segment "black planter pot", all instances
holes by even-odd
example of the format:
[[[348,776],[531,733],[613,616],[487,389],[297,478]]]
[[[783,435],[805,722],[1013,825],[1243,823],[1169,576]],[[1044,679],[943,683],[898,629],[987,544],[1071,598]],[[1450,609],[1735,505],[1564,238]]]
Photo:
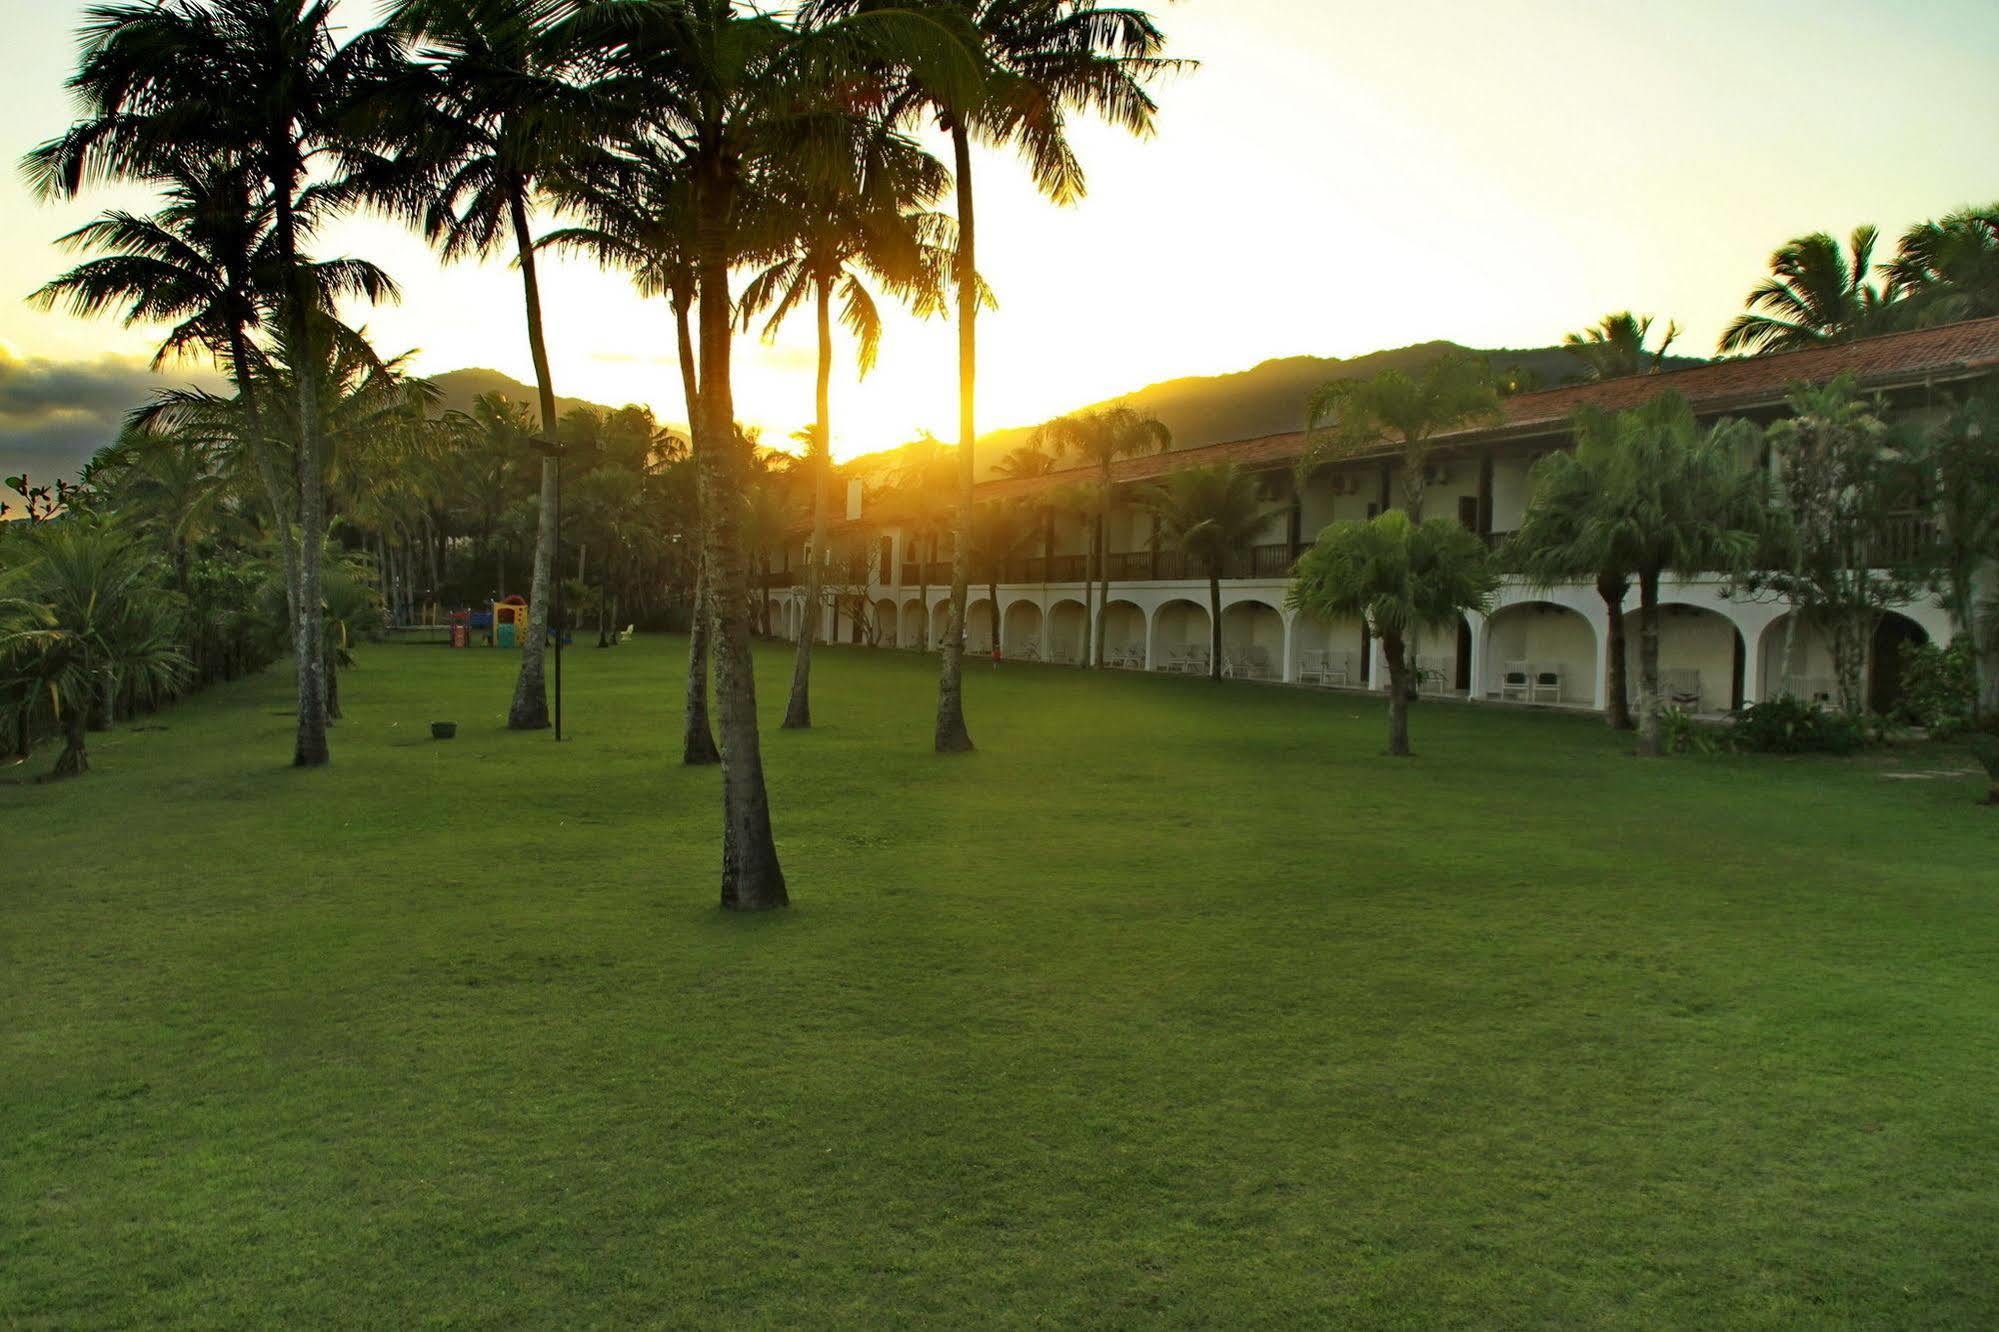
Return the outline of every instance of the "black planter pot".
[[[431,732],[434,739],[441,740],[448,740],[455,737],[457,726],[456,722],[432,722],[431,727]]]

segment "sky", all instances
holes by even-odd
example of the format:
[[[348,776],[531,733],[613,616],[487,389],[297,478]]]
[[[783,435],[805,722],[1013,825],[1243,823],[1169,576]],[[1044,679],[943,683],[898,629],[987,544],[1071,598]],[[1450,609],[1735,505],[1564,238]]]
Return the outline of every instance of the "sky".
[[[1027,424],[1167,378],[1244,369],[1276,356],[1343,356],[1441,338],[1481,347],[1548,345],[1610,311],[1631,308],[1680,322],[1683,352],[1706,353],[1787,237],[1875,222],[1890,239],[1911,222],[1999,197],[1999,5],[1986,0],[1680,0],[1662,5],[1383,0],[1154,0],[1175,54],[1201,63],[1158,87],[1158,133],[1143,141],[1082,121],[1073,133],[1090,185],[1084,202],[1060,209],[1039,198],[1017,162],[989,153],[975,160],[982,267],[1001,304],[981,321],[981,429]],[[69,262],[49,241],[107,206],[144,204],[132,191],[104,191],[64,206],[36,200],[13,173],[0,180],[0,470],[64,470],[111,436],[120,414],[143,395],[157,330],[37,311],[23,298]],[[418,237],[377,218],[329,227],[320,249],[375,259],[403,285],[401,305],[351,313],[385,353],[412,352],[419,373],[485,365],[531,382],[517,271],[503,263],[441,265]],[[556,391],[609,404],[644,403],[668,421],[684,421],[667,309],[583,261],[555,261],[542,277]],[[893,318],[876,372],[858,382],[849,347],[838,351],[833,401],[835,453],[849,456],[956,429],[955,339],[947,322]],[[0,157],[10,162],[64,127],[80,0],[0,0],[10,59],[0,98]],[[811,420],[813,351],[807,318],[768,344],[750,334],[737,344],[738,413],[780,443]],[[367,23],[373,0],[344,0],[343,21]]]

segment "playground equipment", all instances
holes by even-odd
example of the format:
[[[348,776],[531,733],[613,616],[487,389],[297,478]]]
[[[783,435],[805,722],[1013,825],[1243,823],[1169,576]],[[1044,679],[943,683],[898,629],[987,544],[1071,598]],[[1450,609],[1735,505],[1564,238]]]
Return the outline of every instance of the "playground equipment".
[[[528,624],[528,602],[517,594],[492,603],[492,645],[501,648],[516,648],[524,641]]]

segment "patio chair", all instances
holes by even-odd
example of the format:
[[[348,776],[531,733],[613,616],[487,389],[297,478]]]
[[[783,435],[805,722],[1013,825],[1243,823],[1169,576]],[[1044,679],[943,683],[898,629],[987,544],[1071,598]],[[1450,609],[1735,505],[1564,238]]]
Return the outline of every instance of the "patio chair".
[[[1021,660],[1032,661],[1040,661],[1040,647],[1038,638],[1029,637],[1022,644],[1017,655]]]
[[[1330,671],[1330,653],[1322,650],[1304,650],[1301,654],[1300,665],[1297,680],[1301,684],[1327,684]]]
[[[1448,669],[1449,659],[1438,657],[1418,657],[1417,686],[1419,693],[1442,693],[1448,689],[1450,677]]]
[[[1500,694],[1502,701],[1531,701],[1533,679],[1529,664],[1524,661],[1508,661],[1503,663],[1500,685]]]
[[[1326,681],[1327,685],[1350,686],[1354,678],[1353,655],[1348,652],[1328,655]]]
[[[1274,678],[1275,674],[1269,652],[1264,646],[1252,643],[1247,650],[1244,666],[1250,678],[1261,679]]]
[[[1532,670],[1531,702],[1559,703],[1562,698],[1564,683],[1564,671],[1560,664],[1539,664]]]
[[[1169,648],[1165,660],[1157,665],[1156,669],[1169,673],[1184,673],[1189,657],[1189,647],[1183,644]]]
[[[1701,710],[1703,692],[1699,670],[1690,668],[1672,668],[1661,671],[1661,689],[1666,702],[1687,712],[1696,713]]]

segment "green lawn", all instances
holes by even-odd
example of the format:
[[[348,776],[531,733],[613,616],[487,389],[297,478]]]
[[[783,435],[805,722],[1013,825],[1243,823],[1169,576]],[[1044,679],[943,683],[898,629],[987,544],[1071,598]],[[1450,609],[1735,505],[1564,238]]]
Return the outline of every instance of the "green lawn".
[[[717,911],[718,775],[677,767],[678,640],[568,656],[570,744],[502,731],[512,655],[378,647],[347,680],[331,770],[292,772],[282,669],[100,738],[84,782],[0,787],[10,852],[0,884],[0,1324],[415,1325],[1050,1323],[1990,1327],[1999,1317],[1999,814],[1973,805],[1980,779],[1888,780],[1888,772],[1962,764],[1941,752],[1851,761],[1630,760],[1593,719],[1426,703],[1414,718],[1417,760],[1386,761],[1375,700],[1028,667],[971,673],[974,757],[930,756],[933,662],[842,648],[819,657],[813,734],[776,731],[787,654],[761,659],[766,755],[793,911],[748,919]],[[455,742],[428,740],[432,718],[461,722]]]

